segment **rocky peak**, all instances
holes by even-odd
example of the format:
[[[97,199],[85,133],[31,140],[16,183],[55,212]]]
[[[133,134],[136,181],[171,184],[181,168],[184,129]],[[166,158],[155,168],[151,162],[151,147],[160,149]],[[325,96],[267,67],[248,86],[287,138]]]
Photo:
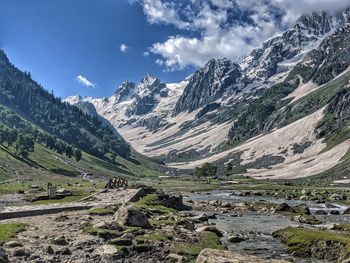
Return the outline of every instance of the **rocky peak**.
[[[230,88],[236,83],[238,78],[242,75],[239,66],[228,59],[212,59],[203,67],[199,69],[190,77],[182,95],[178,101],[175,108],[175,115],[183,111],[193,111],[198,108],[206,105],[220,98],[226,89]]]
[[[336,29],[340,27],[349,21],[350,13],[350,8],[344,11],[333,14],[322,12],[306,16],[302,16],[293,27],[281,35],[275,37],[265,42],[260,46],[252,51],[250,55],[240,64],[245,73],[248,82],[261,81],[268,79],[278,73],[286,72],[303,59],[303,56],[309,51],[317,47],[319,43]]]
[[[114,94],[116,98],[116,102],[118,103],[123,101],[127,99],[134,93],[136,86],[137,85],[133,82],[131,82],[127,80],[120,85]]]

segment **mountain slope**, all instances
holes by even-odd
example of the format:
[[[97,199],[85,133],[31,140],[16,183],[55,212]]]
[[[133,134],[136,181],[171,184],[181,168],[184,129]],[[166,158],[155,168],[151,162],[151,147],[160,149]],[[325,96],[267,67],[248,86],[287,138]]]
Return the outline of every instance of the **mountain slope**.
[[[294,26],[282,34],[267,41],[257,48],[238,65],[226,59],[210,61],[183,82],[175,96],[165,96],[160,100],[150,102],[153,106],[141,115],[129,110],[138,100],[120,102],[112,97],[108,98],[108,106],[103,104],[104,99],[82,98],[94,105],[98,113],[110,121],[127,141],[142,153],[163,158],[170,166],[180,168],[192,168],[207,161],[215,161],[224,172],[224,166],[233,160],[234,172],[248,174],[258,177],[278,176],[278,172],[269,174],[269,169],[276,167],[300,166],[305,168],[304,176],[324,171],[339,163],[348,145],[347,126],[347,120],[339,121],[339,116],[344,117],[347,113],[342,102],[346,100],[350,61],[349,38],[350,8],[334,14],[318,13],[300,18]],[[318,157],[329,157],[330,152],[337,157],[326,166],[316,169]],[[276,149],[274,135],[286,134]],[[263,142],[260,137],[266,139],[265,149],[261,149],[252,142]],[[290,169],[292,174],[280,172],[281,176],[291,177],[296,176],[297,170]],[[133,92],[137,94],[143,92],[139,85],[133,85]],[[302,166],[303,160],[314,164],[313,168]],[[331,148],[331,141],[337,141]],[[165,84],[168,89],[173,85]],[[123,111],[130,114],[119,114]],[[165,107],[158,108],[165,103]],[[313,158],[315,162],[309,161]]]
[[[59,176],[80,177],[90,174],[95,177],[124,176],[132,177],[147,176],[156,176],[161,174],[155,171],[157,164],[132,150],[111,125],[97,114],[93,105],[84,110],[66,103],[45,90],[31,78],[30,73],[22,72],[10,63],[4,51],[0,51],[0,162],[1,166],[0,177],[4,179],[10,179],[14,177],[21,180],[28,180],[39,177],[47,180],[51,177],[55,178]]]

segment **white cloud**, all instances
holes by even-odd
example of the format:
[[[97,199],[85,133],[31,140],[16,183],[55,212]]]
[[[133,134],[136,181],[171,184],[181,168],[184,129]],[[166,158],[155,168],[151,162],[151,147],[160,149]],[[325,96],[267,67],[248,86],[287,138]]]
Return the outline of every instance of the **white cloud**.
[[[201,66],[212,58],[221,58],[226,57],[234,60],[247,54],[260,43],[291,26],[303,14],[307,14],[316,11],[335,11],[350,6],[349,0],[267,0],[263,1],[249,0],[186,0],[182,1],[168,0],[137,0],[141,4],[149,24],[169,24],[187,32],[197,32],[196,36],[188,37],[188,35],[169,36],[166,41],[154,43],[149,50],[153,53],[160,56],[156,63],[171,69],[180,69],[190,65]],[[243,19],[235,15],[239,9]]]
[[[95,88],[96,86],[96,84],[95,84],[90,81],[85,77],[81,75],[79,75],[76,77],[76,81],[82,85],[86,87]]]
[[[124,53],[126,53],[126,52],[129,48],[126,44],[122,43],[120,46],[120,51]]]
[[[149,51],[145,51],[143,54],[144,57],[148,57],[150,54],[150,52]]]

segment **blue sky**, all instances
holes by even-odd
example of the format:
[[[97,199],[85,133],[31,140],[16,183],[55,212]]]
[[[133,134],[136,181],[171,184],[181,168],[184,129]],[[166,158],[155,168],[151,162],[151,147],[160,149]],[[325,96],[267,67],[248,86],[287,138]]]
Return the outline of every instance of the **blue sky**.
[[[138,5],[131,5],[127,0],[105,0],[101,1],[91,0],[15,0],[1,0],[0,33],[0,47],[4,49],[12,62],[21,69],[30,71],[33,78],[39,82],[48,90],[53,89],[57,96],[64,97],[74,94],[90,95],[99,97],[112,94],[117,86],[126,79],[135,81],[139,81],[146,73],[156,75],[164,81],[178,81],[188,75],[191,69],[173,72],[163,72],[163,68],[154,62],[156,57],[151,54],[147,58],[143,54],[155,41],[164,41],[169,34],[177,33],[177,29],[170,25],[151,25],[147,22],[142,10]],[[87,87],[79,84],[76,79],[80,74],[96,85],[95,87]],[[128,47],[125,53],[120,51],[120,46],[123,42]]]
[[[245,0],[94,0],[0,0],[1,11],[0,22],[0,48],[4,49],[12,62],[20,69],[30,71],[33,78],[43,85],[47,90],[53,90],[56,95],[64,98],[70,95],[79,94],[85,96],[102,97],[111,95],[122,81],[129,80],[137,82],[148,73],[156,76],[165,82],[174,82],[181,81],[198,67],[202,66],[211,58],[220,58],[227,57],[233,60],[238,60],[249,53],[258,44],[291,26],[304,13],[323,10],[332,11],[349,5],[348,0],[307,0],[267,0],[263,1]]]

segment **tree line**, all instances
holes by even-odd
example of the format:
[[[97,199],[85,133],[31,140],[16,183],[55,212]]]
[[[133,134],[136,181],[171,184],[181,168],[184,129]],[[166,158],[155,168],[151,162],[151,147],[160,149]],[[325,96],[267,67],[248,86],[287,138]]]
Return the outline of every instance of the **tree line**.
[[[16,112],[56,138],[55,149],[61,152],[65,152],[62,147],[61,141],[66,142],[74,148],[78,148],[97,157],[104,158],[119,155],[127,159],[130,154],[130,146],[118,136],[116,131],[106,125],[97,117],[86,114],[79,108],[61,101],[61,99],[54,96],[53,92],[48,92],[39,84],[32,79],[29,72],[22,72],[10,63],[5,53],[0,49],[0,103],[12,109]],[[51,142],[47,142],[49,147],[53,147]],[[72,154],[68,146],[68,155]]]
[[[81,150],[77,149],[66,143],[60,140],[56,137],[42,131],[34,127],[29,123],[24,120],[15,113],[8,109],[0,105],[0,144],[7,148],[14,147],[17,154],[24,158],[27,158],[30,152],[34,152],[35,143],[39,143],[46,147],[55,151],[60,154],[65,154],[69,158],[75,157],[76,161],[80,161],[82,156]]]

